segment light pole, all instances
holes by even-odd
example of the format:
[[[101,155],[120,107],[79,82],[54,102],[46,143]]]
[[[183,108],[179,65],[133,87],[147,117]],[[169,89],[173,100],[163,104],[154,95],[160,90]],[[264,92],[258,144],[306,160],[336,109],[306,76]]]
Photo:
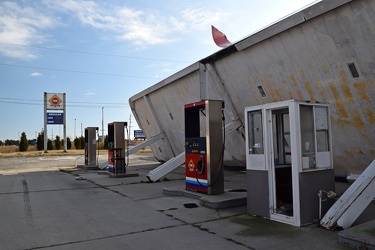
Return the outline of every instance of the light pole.
[[[103,146],[104,144],[104,107],[102,107],[102,136]]]
[[[76,137],[76,120],[75,118],[74,127],[74,140]]]

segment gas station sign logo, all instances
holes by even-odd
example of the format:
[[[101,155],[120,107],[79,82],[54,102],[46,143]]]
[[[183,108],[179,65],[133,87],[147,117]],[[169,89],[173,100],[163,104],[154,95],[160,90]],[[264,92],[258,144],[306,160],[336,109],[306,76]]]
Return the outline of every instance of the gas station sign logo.
[[[47,109],[63,109],[63,94],[47,94]]]
[[[194,170],[195,165],[192,159],[190,159],[188,166],[189,167],[189,171],[193,172]]]
[[[61,105],[59,104],[63,101],[56,95],[53,96],[48,100],[51,105],[56,105],[54,106]]]

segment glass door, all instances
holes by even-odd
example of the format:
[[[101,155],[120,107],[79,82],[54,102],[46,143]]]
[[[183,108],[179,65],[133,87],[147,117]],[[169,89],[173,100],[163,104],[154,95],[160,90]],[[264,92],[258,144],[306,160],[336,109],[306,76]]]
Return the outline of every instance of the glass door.
[[[292,180],[291,151],[290,124],[289,108],[281,108],[283,109],[270,110],[272,117],[271,123],[272,135],[270,144],[274,164],[270,168],[270,174],[272,175],[270,189],[272,194],[271,197],[271,213],[276,220],[287,221],[293,217],[293,195]]]
[[[247,150],[248,148],[247,156],[249,160],[247,162],[247,168],[254,170],[266,170],[266,165],[264,151],[263,116],[261,110],[254,110],[256,111],[251,111],[247,113],[247,117],[248,131],[247,130],[248,137],[248,141]]]

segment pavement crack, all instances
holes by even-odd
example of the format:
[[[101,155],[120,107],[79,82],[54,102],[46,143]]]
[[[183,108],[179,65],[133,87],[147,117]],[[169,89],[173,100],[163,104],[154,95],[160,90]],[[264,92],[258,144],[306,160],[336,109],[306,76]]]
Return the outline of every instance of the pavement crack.
[[[33,219],[33,215],[31,205],[29,192],[28,185],[26,179],[22,179],[23,193],[23,199],[25,215],[25,226],[28,233],[26,235],[27,241],[32,245],[34,245],[34,240],[32,236],[31,238],[29,233],[34,231],[33,224],[34,224]]]
[[[54,247],[64,246],[68,246],[74,244],[78,244],[82,243],[95,241],[109,239],[131,235],[142,233],[149,232],[166,229],[173,228],[175,228],[183,226],[184,225],[178,225],[176,226],[168,226],[155,228],[151,228],[143,230],[126,233],[113,235],[101,237],[99,237],[91,239],[78,241],[74,241],[58,244],[53,244],[46,246],[42,246],[30,248],[31,249],[42,249]]]
[[[27,193],[37,193],[46,192],[63,191],[69,191],[78,190],[91,189],[95,189],[100,187],[85,187],[83,188],[73,188],[57,189],[47,189],[41,190],[29,191],[28,189]],[[0,195],[19,194],[22,193],[22,194],[26,193],[23,191],[19,191],[17,192],[12,192],[0,193]]]
[[[30,227],[30,226],[32,227],[33,220],[31,204],[30,203],[30,198],[29,194],[28,185],[25,179],[23,179],[22,182],[23,188],[23,192],[24,208],[25,212],[26,226]]]
[[[251,248],[240,242],[228,237],[223,237],[219,235],[215,232],[211,231],[207,228],[206,228],[202,225],[195,223],[197,224],[192,224],[193,227],[197,228],[202,231],[212,234],[217,235],[217,236],[222,238],[228,241],[237,244],[235,245],[239,245],[249,249],[254,249],[252,248]],[[201,221],[200,223],[202,223]]]
[[[131,198],[120,192],[115,190],[113,190],[109,188],[111,186],[104,186],[95,182],[91,180],[86,179],[88,180],[87,181],[95,185],[100,188],[102,188],[106,190],[110,191],[124,197],[130,198],[131,200]]]

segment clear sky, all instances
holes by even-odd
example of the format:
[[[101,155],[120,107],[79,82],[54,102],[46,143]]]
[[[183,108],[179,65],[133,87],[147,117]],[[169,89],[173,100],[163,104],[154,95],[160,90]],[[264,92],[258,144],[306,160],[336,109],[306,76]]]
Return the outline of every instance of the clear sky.
[[[214,44],[211,33],[211,24],[227,35],[229,42],[235,42],[292,13],[316,1],[312,0],[238,0],[234,1],[222,0],[209,1],[171,0],[156,1],[104,0],[79,1],[67,0],[17,0],[7,1],[1,0],[0,7],[0,140],[11,139],[19,139],[22,132],[26,133],[28,139],[33,139],[43,129],[43,93],[66,93],[67,103],[67,136],[73,139],[75,134],[81,136],[81,127],[100,127],[101,135],[102,113],[103,106],[105,130],[108,122],[117,121],[130,121],[131,112],[128,101],[131,96],[153,85],[193,63],[221,49]],[[48,125],[48,137],[63,136],[63,127],[58,125]],[[132,116],[131,121],[131,130],[139,128]]]

